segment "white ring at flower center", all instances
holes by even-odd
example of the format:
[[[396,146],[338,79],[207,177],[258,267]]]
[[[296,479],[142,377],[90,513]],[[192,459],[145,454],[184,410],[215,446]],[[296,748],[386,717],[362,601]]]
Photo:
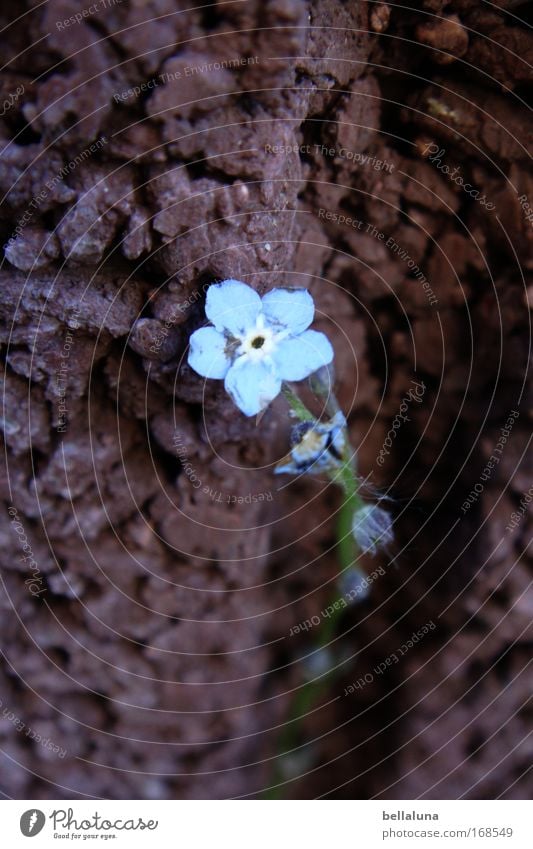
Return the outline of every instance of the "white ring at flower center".
[[[258,321],[255,327],[251,330],[242,338],[240,347],[238,351],[238,355],[246,355],[252,361],[256,362],[264,359],[272,353],[276,346],[276,335],[271,328],[263,326],[263,322]]]

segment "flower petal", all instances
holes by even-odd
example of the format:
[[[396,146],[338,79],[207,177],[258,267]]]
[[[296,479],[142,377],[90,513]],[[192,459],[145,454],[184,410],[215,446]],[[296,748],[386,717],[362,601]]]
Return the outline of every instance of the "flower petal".
[[[278,395],[281,389],[281,381],[276,375],[273,369],[266,362],[252,362],[246,357],[242,357],[233,364],[225,377],[225,388],[234,402],[245,415],[250,416],[255,415],[267,407],[270,402]]]
[[[219,284],[214,284],[210,286],[207,292],[205,311],[208,318],[218,331],[226,331],[236,337],[241,337],[249,328],[254,326],[261,309],[261,298],[251,287],[237,280],[229,279]]]
[[[262,300],[263,313],[269,323],[282,330],[288,330],[293,336],[307,329],[313,320],[314,314],[314,302],[308,291],[304,289],[276,288],[265,295]]]
[[[224,379],[231,365],[231,359],[225,352],[227,342],[226,338],[213,327],[204,327],[194,332],[190,338],[190,345],[188,357],[188,364],[199,374],[210,379]]]
[[[323,366],[328,364],[333,360],[334,352],[330,342],[324,334],[313,330],[308,330],[298,336],[286,339],[278,343],[272,355],[278,376],[283,380],[294,381],[302,380]]]

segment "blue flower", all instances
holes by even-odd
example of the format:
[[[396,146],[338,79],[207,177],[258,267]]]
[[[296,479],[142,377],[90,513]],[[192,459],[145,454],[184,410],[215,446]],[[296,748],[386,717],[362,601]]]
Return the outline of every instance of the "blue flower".
[[[352,521],[352,531],[355,539],[362,553],[375,555],[378,550],[387,546],[394,539],[392,518],[389,513],[376,505],[367,504],[355,512]]]
[[[280,393],[282,381],[300,381],[332,361],[334,353],[330,342],[323,333],[307,329],[314,318],[314,305],[312,297],[305,289],[275,288],[262,298],[249,286],[239,281],[231,279],[208,287],[205,311],[213,326],[203,327],[191,335],[188,364],[203,377],[224,380],[225,389],[242,412],[249,417],[255,415],[265,408]]]

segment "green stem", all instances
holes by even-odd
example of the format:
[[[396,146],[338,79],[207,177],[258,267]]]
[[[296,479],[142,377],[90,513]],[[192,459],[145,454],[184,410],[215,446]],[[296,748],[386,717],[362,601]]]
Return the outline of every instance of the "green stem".
[[[299,397],[286,382],[282,384],[282,392],[295,416],[302,421],[310,421],[315,422],[315,418],[303,403]]]
[[[355,464],[346,431],[345,434],[345,449],[342,468],[331,479],[341,485],[345,496],[339,512],[338,525],[338,543],[339,559],[343,571],[353,566],[357,558],[358,550],[352,531],[353,514],[364,504],[359,494],[359,487]]]
[[[331,366],[325,366],[310,376],[309,381],[309,385],[314,394],[325,402],[325,408],[328,415],[332,418],[340,409],[337,399],[332,390],[333,382],[333,374]]]
[[[345,496],[339,512],[338,527],[338,550],[342,571],[352,568],[358,556],[358,549],[352,533],[352,523],[354,513],[363,506],[363,501],[359,495],[358,488],[358,481],[353,453],[349,441],[346,429],[344,435],[345,446],[343,464],[340,469],[332,469],[329,475],[331,481],[341,486]],[[302,421],[317,421],[291,387],[285,382],[282,387],[282,391],[296,417]],[[332,414],[339,409],[337,401],[330,388],[330,384],[325,379],[324,375],[317,373],[310,380],[311,387],[316,394],[328,399],[329,406]]]
[[[352,525],[354,513],[361,507],[363,503],[356,489],[349,493],[345,493],[345,497],[339,512],[338,525],[338,544],[339,560],[343,571],[353,566],[357,558],[358,552],[358,548],[352,532]]]
[[[359,552],[352,530],[353,514],[364,504],[358,492],[358,481],[354,459],[347,432],[345,430],[345,448],[342,466],[329,472],[330,480],[340,486],[345,494],[340,508],[338,522],[338,550],[341,572],[353,568]],[[278,785],[270,788],[262,797],[270,799],[280,798],[282,791],[281,785],[283,778],[281,767],[284,758],[288,757],[297,744],[300,723],[303,717],[326,690],[332,675],[327,674],[318,680],[305,683],[298,692],[293,701],[290,716],[281,736],[279,753],[277,758],[274,783]],[[283,384],[282,391],[294,415],[301,421],[317,421],[290,386]],[[337,623],[343,609],[339,605],[320,627],[317,640],[318,647],[325,647],[333,640]],[[332,416],[339,408],[335,397],[330,391],[327,395],[324,376],[319,374],[312,387],[316,394],[328,399],[329,412]]]
[[[299,690],[293,700],[289,718],[283,729],[279,746],[280,750],[276,760],[276,765],[273,783],[279,785],[270,787],[262,796],[268,799],[276,799],[281,797],[283,776],[281,766],[283,759],[289,756],[298,745],[297,740],[299,732],[299,724],[304,716],[310,711],[312,707],[327,690],[330,676],[326,675],[318,681],[306,682]]]

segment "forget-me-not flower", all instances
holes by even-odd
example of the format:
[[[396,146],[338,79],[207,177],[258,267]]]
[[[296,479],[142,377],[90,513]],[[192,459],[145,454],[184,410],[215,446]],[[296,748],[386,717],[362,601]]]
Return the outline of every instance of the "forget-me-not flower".
[[[196,372],[205,377],[224,380],[225,389],[242,412],[251,417],[264,409],[279,394],[283,381],[300,381],[332,361],[334,353],[331,345],[325,334],[308,329],[314,317],[314,302],[308,291],[303,289],[276,288],[261,298],[251,287],[237,280],[230,279],[208,287],[205,312],[213,326],[202,327],[191,335],[188,363]]]

